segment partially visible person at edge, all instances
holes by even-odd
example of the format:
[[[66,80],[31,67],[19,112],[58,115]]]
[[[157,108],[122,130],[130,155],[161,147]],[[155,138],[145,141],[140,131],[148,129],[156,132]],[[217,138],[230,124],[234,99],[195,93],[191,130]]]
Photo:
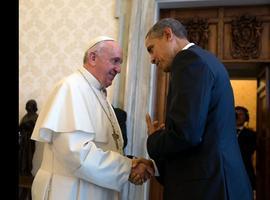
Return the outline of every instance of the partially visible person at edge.
[[[255,170],[253,164],[253,156],[255,152],[256,148],[256,135],[255,131],[254,131],[248,127],[249,119],[249,113],[248,109],[242,106],[236,106],[235,109],[236,115],[237,135],[238,141],[240,148],[241,154],[250,180],[253,191],[257,190],[256,189],[256,179]]]
[[[241,155],[237,140],[235,128],[236,124],[234,106],[234,98],[228,74],[222,63],[211,53],[188,41],[186,28],[177,20],[170,18],[166,18],[157,22],[148,32],[145,39],[145,45],[151,57],[151,62],[164,71],[170,73],[169,87],[168,92],[166,110],[166,120],[164,125],[157,121],[152,122],[150,115],[146,114],[146,120],[148,128],[147,150],[150,156],[156,163],[160,174],[157,178],[164,187],[163,200],[177,200],[181,199],[188,200],[252,200],[252,191]]]
[[[83,67],[78,68],[74,73],[64,78],[56,84],[42,110],[37,120],[35,128],[32,135],[32,139],[44,143],[44,151],[41,165],[34,179],[32,187],[32,200],[48,199],[53,200],[84,200],[88,199],[99,200],[116,200],[120,198],[120,192],[123,186],[128,180],[138,186],[154,175],[154,167],[152,161],[143,158],[137,159],[131,159],[124,156],[122,151],[123,141],[120,128],[115,115],[111,106],[106,99],[106,88],[111,85],[114,78],[120,71],[120,66],[122,62],[122,50],[116,41],[103,35],[92,40],[88,49],[85,54],[83,62]]]
[[[127,115],[126,111],[120,108],[115,108],[113,105],[112,108],[113,108],[118,122],[120,127],[123,139],[123,152],[124,150],[127,145],[128,140],[127,136],[127,132],[126,125]]]
[[[32,176],[32,164],[33,156],[35,149],[35,141],[34,141],[30,139],[37,119],[38,117],[37,110],[38,110],[36,101],[33,99],[29,99],[31,100],[28,100],[25,106],[25,108],[27,112],[23,117],[20,122],[19,127],[19,175],[26,176]]]

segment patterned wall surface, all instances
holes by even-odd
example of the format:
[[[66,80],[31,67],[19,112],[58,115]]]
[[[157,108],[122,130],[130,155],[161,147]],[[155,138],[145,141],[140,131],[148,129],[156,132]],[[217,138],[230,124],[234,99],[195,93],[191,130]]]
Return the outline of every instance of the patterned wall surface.
[[[257,95],[256,97],[257,91],[257,81],[255,80],[231,80],[231,83],[233,88],[235,100],[235,106],[242,106],[246,107],[249,111],[250,121],[248,126],[254,130],[256,130],[256,111]]]
[[[82,65],[82,61],[84,52],[87,48],[89,39],[98,35],[107,35],[117,39],[118,31],[118,19],[114,18],[115,12],[115,0],[24,0],[19,1],[19,120],[25,113],[25,103],[30,99],[34,99],[37,101],[39,110],[41,108],[46,98],[54,83],[70,73],[78,67]]]

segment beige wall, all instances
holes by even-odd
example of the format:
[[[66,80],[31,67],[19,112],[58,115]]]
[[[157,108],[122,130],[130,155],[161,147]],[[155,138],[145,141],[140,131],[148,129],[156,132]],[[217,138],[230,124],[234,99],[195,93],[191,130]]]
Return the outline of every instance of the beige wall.
[[[256,130],[256,102],[257,98],[256,95],[257,81],[255,80],[231,80],[232,87],[233,87],[235,102],[235,106],[242,106],[246,107],[249,111],[250,120],[249,125],[249,127],[255,130]]]
[[[114,18],[115,12],[115,0],[28,0],[19,1],[19,120],[25,113],[25,105],[26,101],[32,98],[36,100],[38,104],[39,112],[51,88],[55,82],[72,72],[73,70],[82,65],[83,54],[86,49],[91,38],[101,34],[110,36],[117,39],[118,33],[118,19]]]

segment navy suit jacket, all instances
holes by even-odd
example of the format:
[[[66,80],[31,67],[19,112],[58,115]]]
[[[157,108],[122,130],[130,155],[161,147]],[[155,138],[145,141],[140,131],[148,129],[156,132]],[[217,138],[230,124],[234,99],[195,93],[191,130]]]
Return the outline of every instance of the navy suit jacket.
[[[165,129],[156,132],[149,136],[147,140],[147,149],[150,156],[156,163],[161,175],[157,178],[164,187],[163,200],[222,200],[252,200],[252,192],[246,171],[241,156],[237,139],[233,92],[231,86],[227,71],[221,62],[211,53],[195,45],[187,49],[179,52],[174,59],[171,67],[169,89],[167,99]]]

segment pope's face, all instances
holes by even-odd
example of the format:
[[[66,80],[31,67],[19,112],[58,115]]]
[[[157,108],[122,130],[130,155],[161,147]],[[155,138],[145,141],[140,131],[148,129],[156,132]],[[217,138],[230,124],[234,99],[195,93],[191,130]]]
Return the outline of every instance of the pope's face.
[[[102,51],[97,54],[96,65],[96,67],[97,77],[100,82],[102,86],[106,88],[111,85],[114,78],[121,71],[122,57],[122,51],[120,47],[116,42],[112,41],[108,41],[106,47],[104,47]]]
[[[174,57],[173,50],[170,41],[167,40],[165,36],[160,37],[162,38],[157,38],[147,37],[145,41],[145,45],[149,54],[150,54],[151,63],[156,64],[156,66],[160,68],[165,72],[169,72],[171,67],[172,62]]]

